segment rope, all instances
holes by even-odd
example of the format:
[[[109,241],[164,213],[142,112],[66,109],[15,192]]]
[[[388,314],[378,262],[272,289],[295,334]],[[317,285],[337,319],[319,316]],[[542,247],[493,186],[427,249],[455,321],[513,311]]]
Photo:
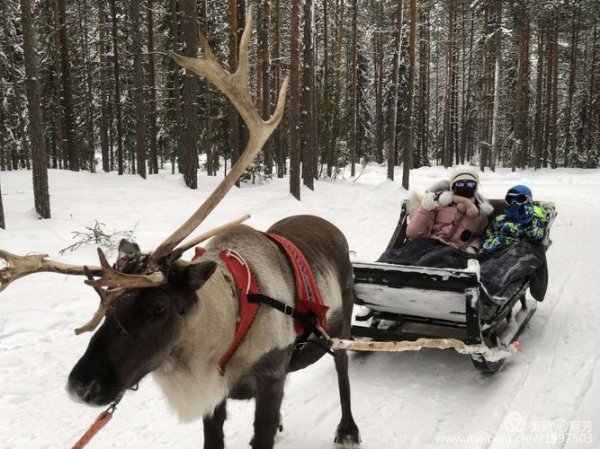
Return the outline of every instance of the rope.
[[[447,338],[436,339],[430,338],[421,338],[415,341],[389,341],[385,342],[375,341],[357,341],[334,338],[332,338],[329,343],[332,350],[374,351],[389,352],[416,351],[426,348],[439,349],[453,349],[462,354],[480,354],[488,361],[493,362],[503,359],[521,350],[520,342],[514,342],[505,347],[495,347],[491,348],[483,344],[469,345],[460,340]]]
[[[99,415],[95,421],[84,434],[71,449],[81,449],[85,447],[91,440],[112,418],[112,416],[116,408],[116,403],[113,403],[104,411]]]

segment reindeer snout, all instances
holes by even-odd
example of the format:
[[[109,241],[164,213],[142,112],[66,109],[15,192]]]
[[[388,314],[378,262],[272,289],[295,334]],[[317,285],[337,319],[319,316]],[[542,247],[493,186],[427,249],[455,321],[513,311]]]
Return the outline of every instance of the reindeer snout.
[[[72,399],[78,402],[90,405],[105,405],[110,403],[122,395],[121,389],[109,387],[112,384],[105,379],[96,372],[88,372],[80,366],[76,366],[69,376],[66,388]]]
[[[67,386],[67,390],[73,399],[79,402],[83,402],[89,404],[98,404],[97,399],[99,399],[101,395],[101,385],[97,380],[93,379],[87,382],[78,381],[70,378]]]

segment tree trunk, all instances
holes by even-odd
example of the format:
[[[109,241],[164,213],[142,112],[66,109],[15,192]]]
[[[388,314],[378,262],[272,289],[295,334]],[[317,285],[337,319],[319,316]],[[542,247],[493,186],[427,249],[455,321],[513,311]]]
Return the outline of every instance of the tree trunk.
[[[581,12],[579,8],[574,7],[571,41],[570,64],[569,84],[568,91],[567,102],[564,115],[565,117],[565,136],[564,159],[564,166],[567,167],[571,166],[570,162],[571,140],[571,122],[573,98],[575,90],[575,84],[577,72],[577,57],[579,38],[580,14]]]
[[[262,10],[261,8],[262,21],[259,25],[259,46],[260,58],[261,76],[259,80],[261,90],[260,107],[263,118],[271,116],[271,76],[270,51],[269,45],[270,41],[269,36],[269,26],[271,22],[271,0],[262,0]],[[273,140],[271,137],[265,144],[263,149],[265,169],[267,175],[273,174]]]
[[[21,0],[21,6],[24,46],[24,53],[26,77],[26,87],[28,102],[29,124],[32,152],[34,201],[36,210],[41,218],[50,218],[50,207],[46,152],[41,104],[40,74],[38,64],[33,21],[31,0]]]
[[[65,0],[58,0],[56,5],[59,21],[59,34],[60,46],[61,68],[62,92],[62,103],[64,122],[65,147],[68,157],[69,170],[79,171],[79,153],[74,141],[74,122],[73,111],[72,88],[69,51],[67,35],[66,12]]]
[[[483,98],[481,116],[480,145],[480,168],[483,172],[485,166],[490,166],[491,137],[493,110],[494,63],[495,57],[493,36],[495,36],[495,26],[492,22],[494,14],[494,1],[488,0],[485,5],[485,17],[483,55],[483,75],[482,96]]]
[[[176,163],[179,173],[183,173],[184,165],[184,132],[179,120],[176,120],[174,124],[174,134],[173,138],[176,139],[176,154],[172,155],[172,172],[174,173]],[[174,109],[177,116],[181,116],[183,109],[181,103],[181,90],[180,67],[173,61],[172,65],[173,69],[173,87],[172,92]],[[171,14],[172,18],[171,27],[171,37],[173,41],[173,52],[181,53],[179,33],[179,17],[178,0],[171,0]]]
[[[314,113],[313,94],[315,88],[313,74],[313,61],[314,55],[313,32],[314,23],[313,18],[314,13],[313,8],[313,0],[304,0],[303,66],[302,81],[301,111],[302,133],[302,172],[303,184],[313,191],[314,189],[313,154],[318,150],[315,148],[313,123],[312,118]]]
[[[465,161],[470,161],[472,157],[472,137],[471,133],[472,129],[472,124],[471,97],[472,97],[471,90],[472,74],[473,52],[474,30],[474,13],[471,8],[470,21],[470,25],[468,59],[465,79],[463,81],[463,97],[462,120],[461,149],[461,163],[465,163]],[[463,61],[466,57],[466,49],[463,52]]]
[[[351,97],[352,95],[351,106],[352,110],[351,115],[351,132],[350,155],[351,177],[355,177],[355,169],[357,149],[358,102],[358,77],[357,58],[358,48],[357,50],[358,30],[357,21],[358,15],[358,4],[357,0],[353,0],[352,5],[352,40],[351,49],[352,53],[351,72]]]
[[[343,61],[342,60],[342,53],[345,15],[344,12],[345,1],[341,0],[336,0],[335,38],[332,49],[333,59],[333,64],[331,68],[331,75],[330,90],[327,95],[329,96],[330,107],[329,124],[330,136],[328,140],[329,146],[328,174],[332,172],[333,167],[339,168],[338,143],[341,133],[341,128],[345,125],[340,122],[341,113],[340,106],[341,91],[346,87],[342,85],[341,78]]]
[[[501,25],[502,2],[496,2],[495,7],[497,7],[495,17],[496,24],[495,37],[495,44],[494,46],[495,56],[494,85],[493,98],[492,128],[491,151],[489,165],[491,170],[495,171],[496,164],[498,156],[498,139],[499,117],[499,107],[501,94],[500,89],[501,65],[502,65],[501,54],[501,38],[502,34]]]
[[[183,82],[183,118],[185,126],[183,139],[184,141],[184,165],[183,169],[184,179],[187,186],[192,189],[197,189],[197,112],[198,80],[197,75],[189,71],[186,71]],[[198,49],[197,4],[197,0],[180,0],[182,15],[182,30],[183,40],[185,45],[183,54],[188,57],[197,57]]]
[[[538,19],[538,49],[537,68],[535,120],[534,143],[534,167],[537,169],[541,168],[542,162],[543,125],[542,118],[543,86],[545,43],[545,38],[544,23],[543,19]]]
[[[238,51],[240,38],[244,23],[239,19],[243,19],[244,0],[229,0],[229,67],[232,72],[236,71],[238,64]],[[229,143],[231,154],[231,161],[232,167],[237,161],[241,154],[240,141],[241,143],[241,124],[239,114],[233,105],[229,105]],[[236,184],[239,188],[239,179]]]
[[[584,147],[586,151],[591,150],[592,144],[592,125],[593,119],[594,95],[596,92],[596,66],[597,62],[596,55],[597,41],[598,35],[597,20],[595,17],[594,22],[594,27],[592,43],[592,50],[591,71],[589,85],[589,95],[587,100],[589,115],[585,128],[584,137]]]
[[[87,137],[86,139],[87,147],[82,158],[89,163],[89,169],[91,173],[96,173],[95,160],[95,140],[94,109],[93,78],[89,51],[88,34],[88,15],[82,12],[81,0],[77,2],[81,38],[81,47],[83,55],[86,91],[87,97],[85,98],[87,118],[86,119]]]
[[[378,163],[383,163],[384,159],[384,140],[383,93],[383,62],[384,58],[383,49],[383,34],[377,31],[374,35],[374,49],[373,53],[374,57],[375,109],[375,143],[376,159]],[[383,7],[382,3],[377,3],[376,22],[376,29],[379,30],[383,27]],[[391,174],[388,160],[388,167],[387,178],[393,180],[393,168],[395,161],[392,164],[392,170]]]
[[[64,130],[63,113],[61,104],[62,86],[62,80],[60,74],[60,33],[55,33],[53,38],[54,42],[52,46],[52,69],[53,73],[52,92],[52,100],[56,106],[52,124],[52,135],[53,139],[52,154],[52,168],[63,168],[67,167],[66,157],[64,149]],[[54,4],[52,23],[56,29],[60,29],[60,21],[56,1]]]
[[[512,164],[513,170],[518,167],[525,168],[527,162],[528,146],[528,107],[529,79],[529,51],[530,25],[529,12],[525,9],[526,5],[521,2],[516,2],[514,9],[515,19],[517,30],[518,47],[517,80],[515,96],[514,139],[516,142],[512,159]]]
[[[542,159],[542,167],[547,168],[548,166],[550,141],[553,130],[551,119],[552,113],[553,84],[554,62],[554,47],[553,43],[554,29],[554,19],[550,18],[547,23],[548,29],[545,34],[546,38],[546,51],[547,57],[546,59],[547,65],[545,77],[545,88],[544,121],[545,127],[543,136]]]
[[[291,28],[291,46],[290,95],[289,118],[290,173],[290,193],[298,200],[300,200],[300,130],[301,123],[300,118],[300,97],[301,93],[300,64],[300,50],[301,46],[300,37],[300,26],[301,0],[293,0],[292,5]]]
[[[281,44],[280,21],[280,0],[275,0],[272,21],[273,48],[272,55],[272,68],[274,85],[272,91],[271,103],[275,104],[277,100],[276,96],[281,86],[283,78],[281,64]],[[275,148],[274,153],[275,153],[277,177],[282,178],[287,174],[287,139],[283,132],[281,125],[274,131],[273,138]]]
[[[322,132],[321,142],[323,143],[322,158],[327,164],[327,176],[332,177],[332,164],[330,164],[332,157],[330,154],[331,148],[329,141],[331,138],[330,126],[331,108],[330,98],[324,93],[330,92],[331,84],[329,49],[329,11],[328,6],[329,0],[323,0],[323,57],[322,61],[323,69],[322,81],[323,86],[322,105],[319,109],[321,117],[322,124],[321,128]]]
[[[459,105],[458,101],[459,97],[459,65],[460,49],[458,43],[458,6],[455,4],[454,11],[454,32],[453,44],[454,50],[452,56],[452,78],[451,117],[451,131],[452,163],[458,162],[459,158],[459,150],[458,146],[459,140]]]
[[[552,86],[551,97],[550,124],[549,122],[550,134],[549,138],[550,142],[550,162],[552,168],[557,168],[557,155],[558,135],[557,120],[558,98],[558,41],[559,37],[558,24],[558,19],[555,15],[553,22],[552,55],[552,59],[551,82]]]
[[[418,166],[429,165],[428,153],[429,149],[429,86],[430,80],[429,73],[431,44],[430,35],[430,30],[428,2],[421,9],[419,13],[419,21],[420,25],[419,30],[419,93],[417,113],[418,117],[416,128],[416,133],[418,141],[417,146],[417,157],[414,165]]]
[[[442,164],[446,167],[453,165],[454,154],[456,147],[455,142],[456,124],[455,120],[456,114],[456,108],[457,64],[456,27],[456,0],[449,0],[448,5],[448,29],[447,54],[446,88],[444,110],[444,134],[442,160]]]
[[[100,137],[102,161],[102,166],[104,172],[110,172],[109,146],[108,129],[109,118],[108,105],[107,71],[106,53],[106,17],[104,8],[106,4],[104,0],[98,0],[99,34],[99,78],[100,100]]]
[[[144,75],[142,61],[142,34],[139,1],[130,1],[130,8],[131,29],[132,37],[133,69],[133,98],[135,122],[135,150],[137,162],[137,172],[142,178],[146,179],[146,154],[145,131],[145,116],[144,93]]]
[[[157,124],[156,85],[155,60],[154,49],[154,23],[153,0],[148,0],[147,5],[148,58],[147,68],[148,88],[148,101],[149,147],[150,147],[149,170],[149,174],[158,174],[159,165],[158,160]]]
[[[112,30],[113,56],[114,84],[114,105],[117,124],[117,158],[118,174],[123,176],[124,170],[124,163],[123,144],[122,127],[121,104],[120,66],[119,63],[118,40],[118,18],[115,0],[111,0]]]
[[[389,126],[387,149],[387,178],[394,181],[394,167],[396,163],[396,141],[398,132],[397,127],[399,113],[398,108],[400,78],[399,74],[400,66],[400,60],[402,48],[403,20],[403,12],[404,0],[398,0],[397,5],[395,21],[396,28],[394,34],[394,49],[392,83],[393,94],[392,115],[391,122]]]
[[[410,0],[410,25],[409,48],[409,62],[408,85],[407,110],[405,119],[403,159],[403,169],[402,186],[408,190],[409,186],[410,169],[412,168],[413,150],[413,101],[415,72],[416,52],[416,48],[417,4],[416,0]]]

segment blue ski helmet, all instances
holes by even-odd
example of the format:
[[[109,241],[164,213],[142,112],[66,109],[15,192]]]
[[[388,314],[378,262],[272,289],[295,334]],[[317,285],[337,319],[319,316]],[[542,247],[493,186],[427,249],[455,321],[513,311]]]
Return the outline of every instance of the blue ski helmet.
[[[507,218],[520,224],[528,224],[532,221],[534,210],[531,190],[526,185],[516,185],[508,190],[505,199],[505,214]]]

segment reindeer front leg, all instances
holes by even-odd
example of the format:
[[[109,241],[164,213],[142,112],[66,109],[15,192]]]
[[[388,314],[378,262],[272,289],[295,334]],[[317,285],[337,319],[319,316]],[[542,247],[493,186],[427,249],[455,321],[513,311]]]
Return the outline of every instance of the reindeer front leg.
[[[223,402],[217,406],[214,411],[213,415],[205,417],[203,420],[204,428],[204,449],[224,449],[224,436],[223,427],[226,416],[226,400],[223,400]]]
[[[285,369],[283,372],[273,376],[262,376],[257,379],[257,386],[254,428],[254,436],[251,443],[252,449],[272,449],[276,432],[280,424],[280,409],[283,397],[285,377]]]

